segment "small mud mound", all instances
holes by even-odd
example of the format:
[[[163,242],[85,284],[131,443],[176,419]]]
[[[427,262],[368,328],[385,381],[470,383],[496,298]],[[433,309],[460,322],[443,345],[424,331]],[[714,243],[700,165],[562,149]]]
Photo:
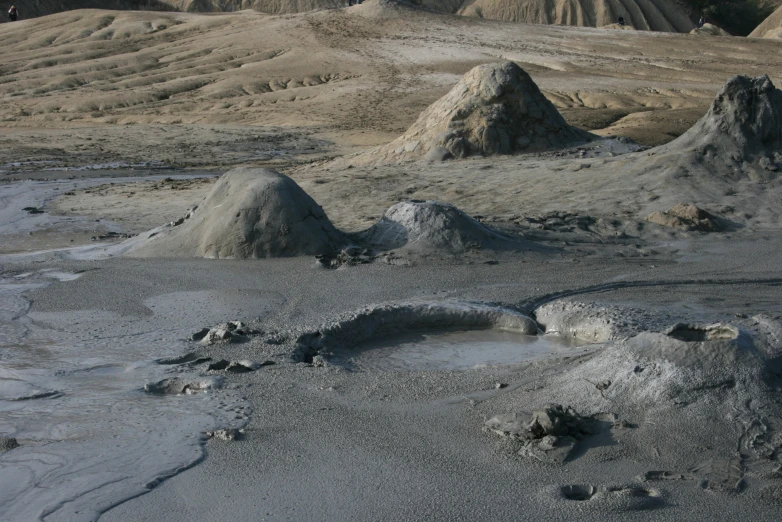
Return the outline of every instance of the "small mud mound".
[[[717,95],[706,115],[699,120],[692,128],[675,140],[655,150],[655,154],[672,153],[680,156],[673,169],[686,170],[701,165],[709,175],[737,179],[748,177],[754,181],[765,181],[774,177],[782,164],[782,92],[775,88],[768,76],[755,77],[735,76],[729,80]]]
[[[328,354],[331,350],[351,348],[374,339],[397,335],[401,332],[409,332],[455,328],[463,330],[496,328],[516,332],[527,335],[536,335],[537,325],[534,320],[514,310],[480,303],[456,301],[428,302],[377,305],[345,316],[317,331],[305,333],[297,339],[293,359],[300,362],[310,362],[320,354]]]
[[[321,208],[291,179],[272,170],[252,168],[237,168],[223,175],[197,210],[188,213],[188,217],[130,240],[126,255],[138,257],[200,257],[226,259],[240,259],[312,255],[338,251],[345,238],[331,223]]]
[[[358,163],[365,163],[422,158],[440,160],[478,155],[510,154],[518,152],[530,152],[559,148],[591,139],[592,135],[568,125],[556,109],[543,95],[527,73],[513,62],[479,65],[469,71],[451,91],[426,109],[405,134],[388,145],[353,158]]]
[[[470,249],[486,247],[492,248],[513,247],[519,248],[523,244],[511,240],[475,220],[454,206],[432,201],[407,201],[392,205],[378,223],[358,235],[359,241],[381,250],[391,250],[405,247],[420,250],[443,250],[453,253],[460,253]]]
[[[666,334],[671,337],[686,342],[697,342],[720,341],[736,340],[739,336],[739,330],[732,326],[723,324],[701,325],[693,325],[680,323],[672,327]]]
[[[724,30],[719,27],[709,23],[705,23],[702,27],[698,27],[689,32],[691,34],[695,35],[708,36],[732,36],[728,32]]]
[[[717,217],[710,213],[690,203],[681,203],[676,205],[667,211],[657,211],[647,216],[646,221],[668,227],[677,228],[689,231],[695,231],[710,232],[721,231],[723,228]]]
[[[765,358],[755,347],[752,339],[748,334],[744,334],[734,327],[726,324],[700,325],[677,324],[663,333],[642,333],[627,341],[627,345],[630,350],[643,358],[651,360],[658,359],[666,360],[677,366],[694,369],[705,369],[718,367],[729,368],[736,365],[760,367],[766,366]]]

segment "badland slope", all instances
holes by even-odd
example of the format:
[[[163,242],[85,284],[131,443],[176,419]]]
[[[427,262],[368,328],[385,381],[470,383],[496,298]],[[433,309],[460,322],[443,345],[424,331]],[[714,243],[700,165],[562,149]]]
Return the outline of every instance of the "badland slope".
[[[782,38],[782,6],[778,8],[754,30],[749,35],[749,37],[766,38]]]
[[[601,27],[615,22],[622,15],[628,23],[637,29],[671,32],[687,32],[694,28],[686,13],[678,6],[669,0],[579,0],[574,2],[566,0],[479,0],[462,2],[454,0],[418,0],[413,3],[435,11],[459,15],[525,23]],[[250,9],[273,14],[289,14],[347,6],[347,0],[108,0],[79,0],[71,3],[60,0],[40,0],[17,6],[21,9],[22,18],[30,18],[70,10],[92,8],[123,10],[141,10],[174,11],[199,13],[232,12]],[[14,2],[2,1],[0,7],[6,11]]]

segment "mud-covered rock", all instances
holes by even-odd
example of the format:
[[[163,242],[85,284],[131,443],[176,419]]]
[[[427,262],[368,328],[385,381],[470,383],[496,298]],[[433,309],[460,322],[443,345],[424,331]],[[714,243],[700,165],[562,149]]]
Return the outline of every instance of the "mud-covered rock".
[[[222,377],[207,377],[198,379],[172,378],[163,379],[159,381],[148,383],[144,385],[144,391],[154,395],[175,395],[186,394],[188,395],[207,391],[221,388],[224,382]]]
[[[712,232],[721,231],[723,228],[718,218],[712,214],[690,203],[681,203],[676,205],[667,211],[657,211],[646,217],[647,221],[664,226],[691,231]]]
[[[16,448],[20,446],[16,438],[9,437],[0,437],[0,453],[6,452]]]
[[[560,462],[566,460],[577,441],[588,435],[593,434],[595,430],[593,418],[581,416],[571,408],[555,404],[550,404],[533,412],[529,421],[525,421],[516,414],[508,414],[495,416],[485,422],[485,428],[490,431],[503,437],[509,438],[522,444],[519,454],[545,461]]]

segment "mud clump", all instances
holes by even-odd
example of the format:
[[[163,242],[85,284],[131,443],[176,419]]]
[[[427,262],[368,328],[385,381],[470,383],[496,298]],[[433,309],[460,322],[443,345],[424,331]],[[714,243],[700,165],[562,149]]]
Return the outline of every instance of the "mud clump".
[[[274,361],[264,361],[262,364],[256,361],[244,360],[236,361],[220,360],[210,364],[207,368],[208,371],[224,371],[230,373],[246,373],[255,371],[264,366],[273,365]]]
[[[454,206],[433,201],[420,201],[412,200],[395,204],[389,208],[379,222],[367,230],[359,234],[360,241],[382,250],[391,250],[405,247],[420,250],[443,250],[456,254],[472,249],[488,248],[512,247],[514,243],[517,248],[523,245],[519,242],[515,242],[475,220]]]
[[[335,255],[331,254],[323,254],[316,256],[316,261],[318,266],[329,269],[337,269],[371,263],[375,261],[376,257],[373,251],[369,249],[356,246],[352,246],[343,249]]]
[[[219,429],[205,432],[207,439],[214,439],[224,441],[233,441],[240,440],[244,434],[244,430],[237,429],[233,428],[227,428],[223,429]]]
[[[228,259],[242,259],[314,255],[338,251],[344,243],[344,236],[331,223],[320,206],[291,179],[272,170],[244,167],[233,170],[223,175],[197,210],[192,210],[182,219],[133,239],[125,255],[140,257],[198,257]]]
[[[517,452],[522,456],[535,458],[539,460],[553,462],[564,462],[577,442],[586,436],[595,433],[594,419],[577,414],[572,408],[554,404],[550,404],[541,409],[533,411],[530,422],[525,423],[515,414],[498,415],[485,422],[485,428],[494,433],[521,443],[523,447]]]
[[[230,322],[220,324],[210,329],[205,328],[191,336],[192,340],[201,342],[201,344],[210,345],[223,342],[240,342],[246,340],[246,337],[253,332],[248,329],[245,324],[240,321],[228,321]]]
[[[673,170],[687,171],[700,164],[709,176],[719,176],[735,180],[747,177],[754,181],[766,181],[775,177],[782,163],[782,92],[775,88],[768,76],[751,77],[735,76],[729,79],[717,95],[707,113],[689,130],[675,140],[657,149],[658,153],[673,153],[680,156]]]
[[[182,395],[180,394],[190,395],[198,393],[221,388],[224,382],[222,377],[210,377],[206,378],[189,380],[180,378],[169,378],[154,382],[148,383],[144,386],[144,391],[150,394],[157,395]]]
[[[464,158],[471,155],[490,155],[540,151],[564,147],[574,143],[589,141],[593,137],[588,133],[569,126],[553,105],[543,95],[528,74],[512,61],[477,66],[465,74],[452,90],[421,113],[418,119],[405,134],[388,145],[362,155],[358,160],[377,160],[419,158],[438,161],[453,158]]]
[[[717,217],[710,213],[690,203],[681,203],[676,205],[667,211],[657,211],[647,216],[646,220],[659,225],[691,231],[710,232],[715,232],[723,230],[723,228]]]
[[[20,446],[18,442],[15,438],[7,437],[0,437],[0,454],[11,450],[16,448]]]

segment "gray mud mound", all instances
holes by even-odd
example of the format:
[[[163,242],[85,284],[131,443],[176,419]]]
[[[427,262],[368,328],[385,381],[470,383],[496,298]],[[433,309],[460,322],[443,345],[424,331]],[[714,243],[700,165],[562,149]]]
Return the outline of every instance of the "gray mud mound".
[[[367,230],[357,235],[360,242],[382,250],[390,250],[402,248],[430,251],[436,250],[449,252],[454,254],[477,248],[518,248],[522,246],[522,242],[515,242],[482,224],[452,205],[429,201],[407,201],[396,204],[389,208],[379,222]]]
[[[706,211],[692,204],[686,203],[681,203],[676,205],[667,211],[657,211],[647,216],[646,221],[668,227],[677,228],[689,231],[695,231],[710,232],[721,231],[723,228],[717,217]]]
[[[700,165],[713,175],[734,179],[748,177],[754,181],[764,181],[775,177],[778,169],[782,166],[782,94],[766,75],[753,78],[745,76],[735,76],[728,81],[717,95],[706,115],[699,120],[692,128],[675,140],[655,150],[655,154],[673,153],[679,155],[678,168],[688,170]]]
[[[545,98],[531,78],[521,67],[511,61],[477,66],[465,74],[452,90],[421,113],[418,119],[404,135],[389,144],[354,158],[356,163],[364,163],[425,158],[431,160],[441,160],[478,155],[510,154],[520,152],[533,152],[559,148],[591,139],[591,135],[568,125],[553,105]]]
[[[739,329],[731,325],[718,323],[709,325],[694,325],[679,323],[662,333],[642,333],[627,342],[628,348],[639,356],[651,360],[665,360],[683,368],[700,368],[729,367],[739,364],[746,366],[763,366],[765,363],[763,354],[756,349],[750,337],[741,333]]]
[[[126,255],[141,257],[197,257],[229,259],[284,257],[321,254],[336,251],[344,244],[344,235],[334,228],[320,206],[291,179],[272,170],[242,167],[233,170],[223,175],[201,205],[186,218],[131,239]]]

